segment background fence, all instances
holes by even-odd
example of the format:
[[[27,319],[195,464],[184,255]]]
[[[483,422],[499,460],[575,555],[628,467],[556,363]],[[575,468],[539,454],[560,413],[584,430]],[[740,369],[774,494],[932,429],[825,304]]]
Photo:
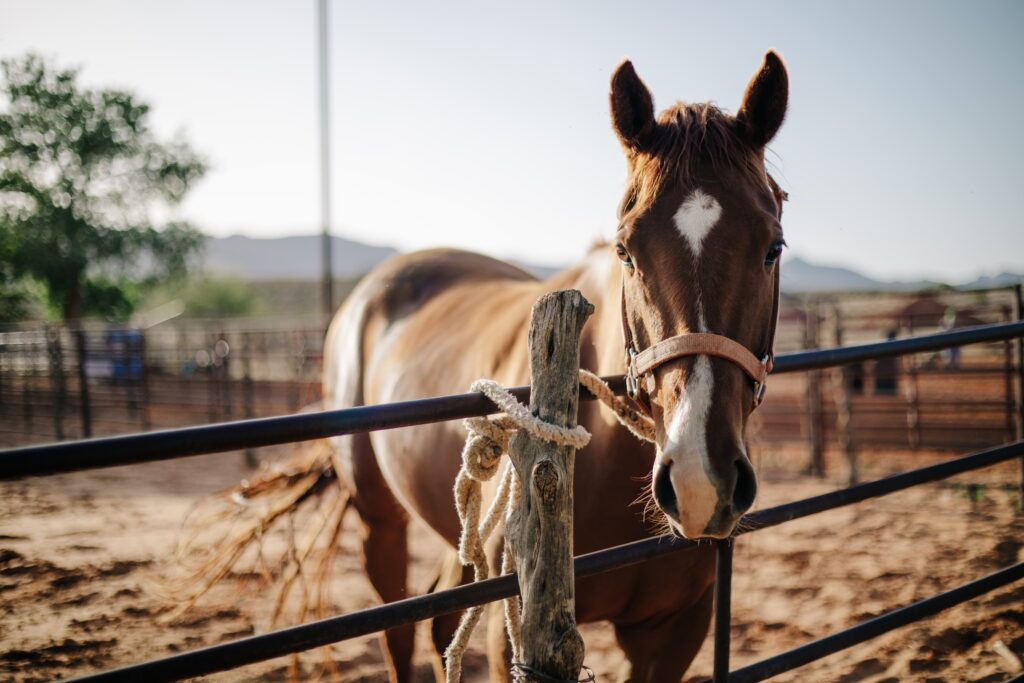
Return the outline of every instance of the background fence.
[[[61,326],[28,326],[0,331],[0,446],[122,433],[295,412],[320,399],[320,378],[324,329],[309,322],[276,319],[259,321],[195,321],[142,329],[92,324],[76,330]]]
[[[58,326],[23,326],[0,330],[0,447],[296,412],[319,399],[324,326],[315,320],[172,321],[145,330],[93,324],[77,331]],[[775,378],[752,431],[762,444],[805,447],[812,470],[823,470],[825,450],[834,449],[851,454],[860,448],[965,450],[988,447],[1015,438],[1022,370],[1021,354],[1013,341],[1001,341],[954,351],[939,351]],[[776,347],[778,352],[892,339],[972,325],[1022,319],[1020,286],[989,290],[783,297]]]

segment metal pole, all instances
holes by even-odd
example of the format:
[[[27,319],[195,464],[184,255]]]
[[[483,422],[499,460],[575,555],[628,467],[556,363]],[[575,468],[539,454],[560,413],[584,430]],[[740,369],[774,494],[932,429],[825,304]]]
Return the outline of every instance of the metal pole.
[[[50,376],[53,401],[54,430],[57,440],[64,440],[63,415],[66,390],[63,368],[63,359],[61,341],[61,327],[48,328],[47,337],[51,378]]]
[[[144,430],[148,430],[152,427],[151,415],[149,378],[148,361],[148,344],[145,329],[139,328],[138,346],[136,350],[138,358],[139,378],[138,378],[141,397],[141,411],[140,413],[141,423]]]
[[[731,595],[732,561],[733,552],[731,538],[716,543],[716,576],[714,606],[715,611],[713,673],[713,683],[727,683],[729,675],[731,613]]]
[[[821,383],[822,374],[820,370],[812,370],[807,373],[805,391],[805,415],[809,448],[809,459],[807,469],[812,476],[823,478],[825,474],[823,431],[823,413]],[[818,300],[807,300],[805,308],[804,349],[818,348],[820,340],[820,318]]]
[[[252,353],[251,332],[245,331],[243,335],[242,349],[243,359],[243,412],[245,420],[254,418],[252,367]],[[259,462],[254,449],[248,447],[245,451],[245,462],[251,468],[257,467]]]
[[[1016,409],[1014,371],[1014,344],[1009,340],[1004,340],[1003,345],[1004,401],[1006,436],[1005,441],[1016,440]],[[1013,319],[1010,306],[1004,305],[1001,312],[1001,321],[1010,323]]]
[[[838,386],[834,393],[837,412],[837,422],[836,426],[839,443],[846,456],[848,467],[848,485],[852,485],[858,482],[857,444],[854,420],[853,395],[853,383],[855,379],[854,368],[850,365],[843,365],[838,368],[834,376],[838,378]],[[837,346],[842,346],[843,340],[843,323],[841,311],[837,302],[833,309],[835,342]],[[860,365],[861,374],[864,366]]]
[[[86,336],[84,330],[78,328],[74,333],[76,344],[80,402],[80,411],[83,435],[86,439],[92,437],[92,422],[90,398],[86,365],[87,359]]]
[[[1017,440],[1024,440],[1024,338],[1018,337],[1016,343],[1016,360],[1018,385],[1017,396]],[[1016,321],[1024,321],[1024,285],[1017,283],[1014,288],[1016,308]],[[1020,510],[1024,512],[1024,456],[1020,462],[1021,473],[1019,489],[1020,493]]]
[[[330,182],[329,88],[328,50],[329,30],[327,0],[319,0],[319,78],[320,142],[321,201],[322,255],[322,270],[323,284],[322,300],[326,320],[330,320],[334,313],[330,225],[331,221]]]

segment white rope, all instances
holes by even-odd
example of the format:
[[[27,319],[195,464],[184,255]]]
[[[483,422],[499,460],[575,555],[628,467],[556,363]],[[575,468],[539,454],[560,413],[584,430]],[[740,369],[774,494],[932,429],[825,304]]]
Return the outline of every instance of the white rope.
[[[471,391],[481,392],[506,414],[493,418],[476,417],[463,420],[468,433],[462,455],[462,464],[454,485],[455,501],[462,528],[458,549],[460,563],[474,567],[474,582],[488,578],[489,568],[484,545],[499,522],[505,520],[518,505],[521,497],[520,481],[510,461],[506,464],[493,501],[481,520],[482,504],[482,484],[495,476],[512,437],[518,429],[523,429],[535,437],[558,444],[580,449],[588,444],[592,435],[580,425],[570,429],[546,422],[535,416],[508,391],[492,380],[478,379],[471,386]],[[601,401],[610,407],[620,422],[641,439],[653,442],[655,431],[653,421],[614,395],[610,387],[594,374],[581,369],[579,381]],[[471,607],[464,613],[453,639],[445,653],[447,683],[457,683],[461,680],[462,659],[470,638],[483,613],[484,605]],[[513,652],[513,661],[521,661],[521,603],[518,595],[504,600],[506,629]],[[502,575],[515,572],[515,562],[510,547],[506,542],[502,560]]]

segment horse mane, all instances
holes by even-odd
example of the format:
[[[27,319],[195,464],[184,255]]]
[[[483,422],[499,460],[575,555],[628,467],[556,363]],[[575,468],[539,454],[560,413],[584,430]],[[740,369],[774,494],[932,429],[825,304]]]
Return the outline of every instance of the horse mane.
[[[645,141],[643,150],[634,154],[631,159],[629,183],[630,190],[625,197],[619,213],[623,219],[635,210],[648,208],[660,192],[670,183],[692,184],[699,163],[710,164],[712,168],[726,168],[738,171],[751,182],[768,187],[768,182],[762,156],[741,138],[737,130],[736,119],[710,102],[698,103],[679,102],[662,112],[652,133]]]

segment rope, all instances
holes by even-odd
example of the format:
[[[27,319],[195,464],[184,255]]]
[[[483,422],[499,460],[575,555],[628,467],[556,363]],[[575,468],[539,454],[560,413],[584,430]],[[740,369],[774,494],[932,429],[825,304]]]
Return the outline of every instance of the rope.
[[[593,373],[584,369],[579,370],[579,381],[585,387],[601,402],[610,408],[619,422],[642,441],[655,442],[656,432],[654,422],[651,418],[641,413],[621,398],[616,396],[607,383]]]
[[[506,520],[519,503],[521,496],[520,481],[511,462],[506,463],[494,498],[482,519],[482,484],[494,478],[500,467],[502,454],[507,453],[510,440],[518,429],[523,429],[533,436],[554,443],[579,449],[588,444],[592,435],[580,425],[570,429],[546,422],[535,416],[509,392],[492,380],[477,379],[469,390],[484,393],[505,415],[492,418],[478,417],[465,419],[463,423],[468,433],[462,453],[462,464],[454,485],[455,502],[462,529],[459,541],[458,556],[462,565],[473,565],[475,583],[489,577],[489,567],[485,550],[485,543],[501,520]],[[655,433],[653,421],[616,397],[608,385],[591,372],[580,369],[579,382],[612,410],[618,420],[640,439],[653,442]],[[464,614],[453,639],[445,653],[447,683],[457,683],[461,680],[462,659],[470,638],[483,613],[484,605],[470,607]],[[521,662],[521,604],[518,595],[504,600],[505,624],[512,650],[512,661]],[[510,547],[505,543],[501,572],[507,574],[517,571]]]

